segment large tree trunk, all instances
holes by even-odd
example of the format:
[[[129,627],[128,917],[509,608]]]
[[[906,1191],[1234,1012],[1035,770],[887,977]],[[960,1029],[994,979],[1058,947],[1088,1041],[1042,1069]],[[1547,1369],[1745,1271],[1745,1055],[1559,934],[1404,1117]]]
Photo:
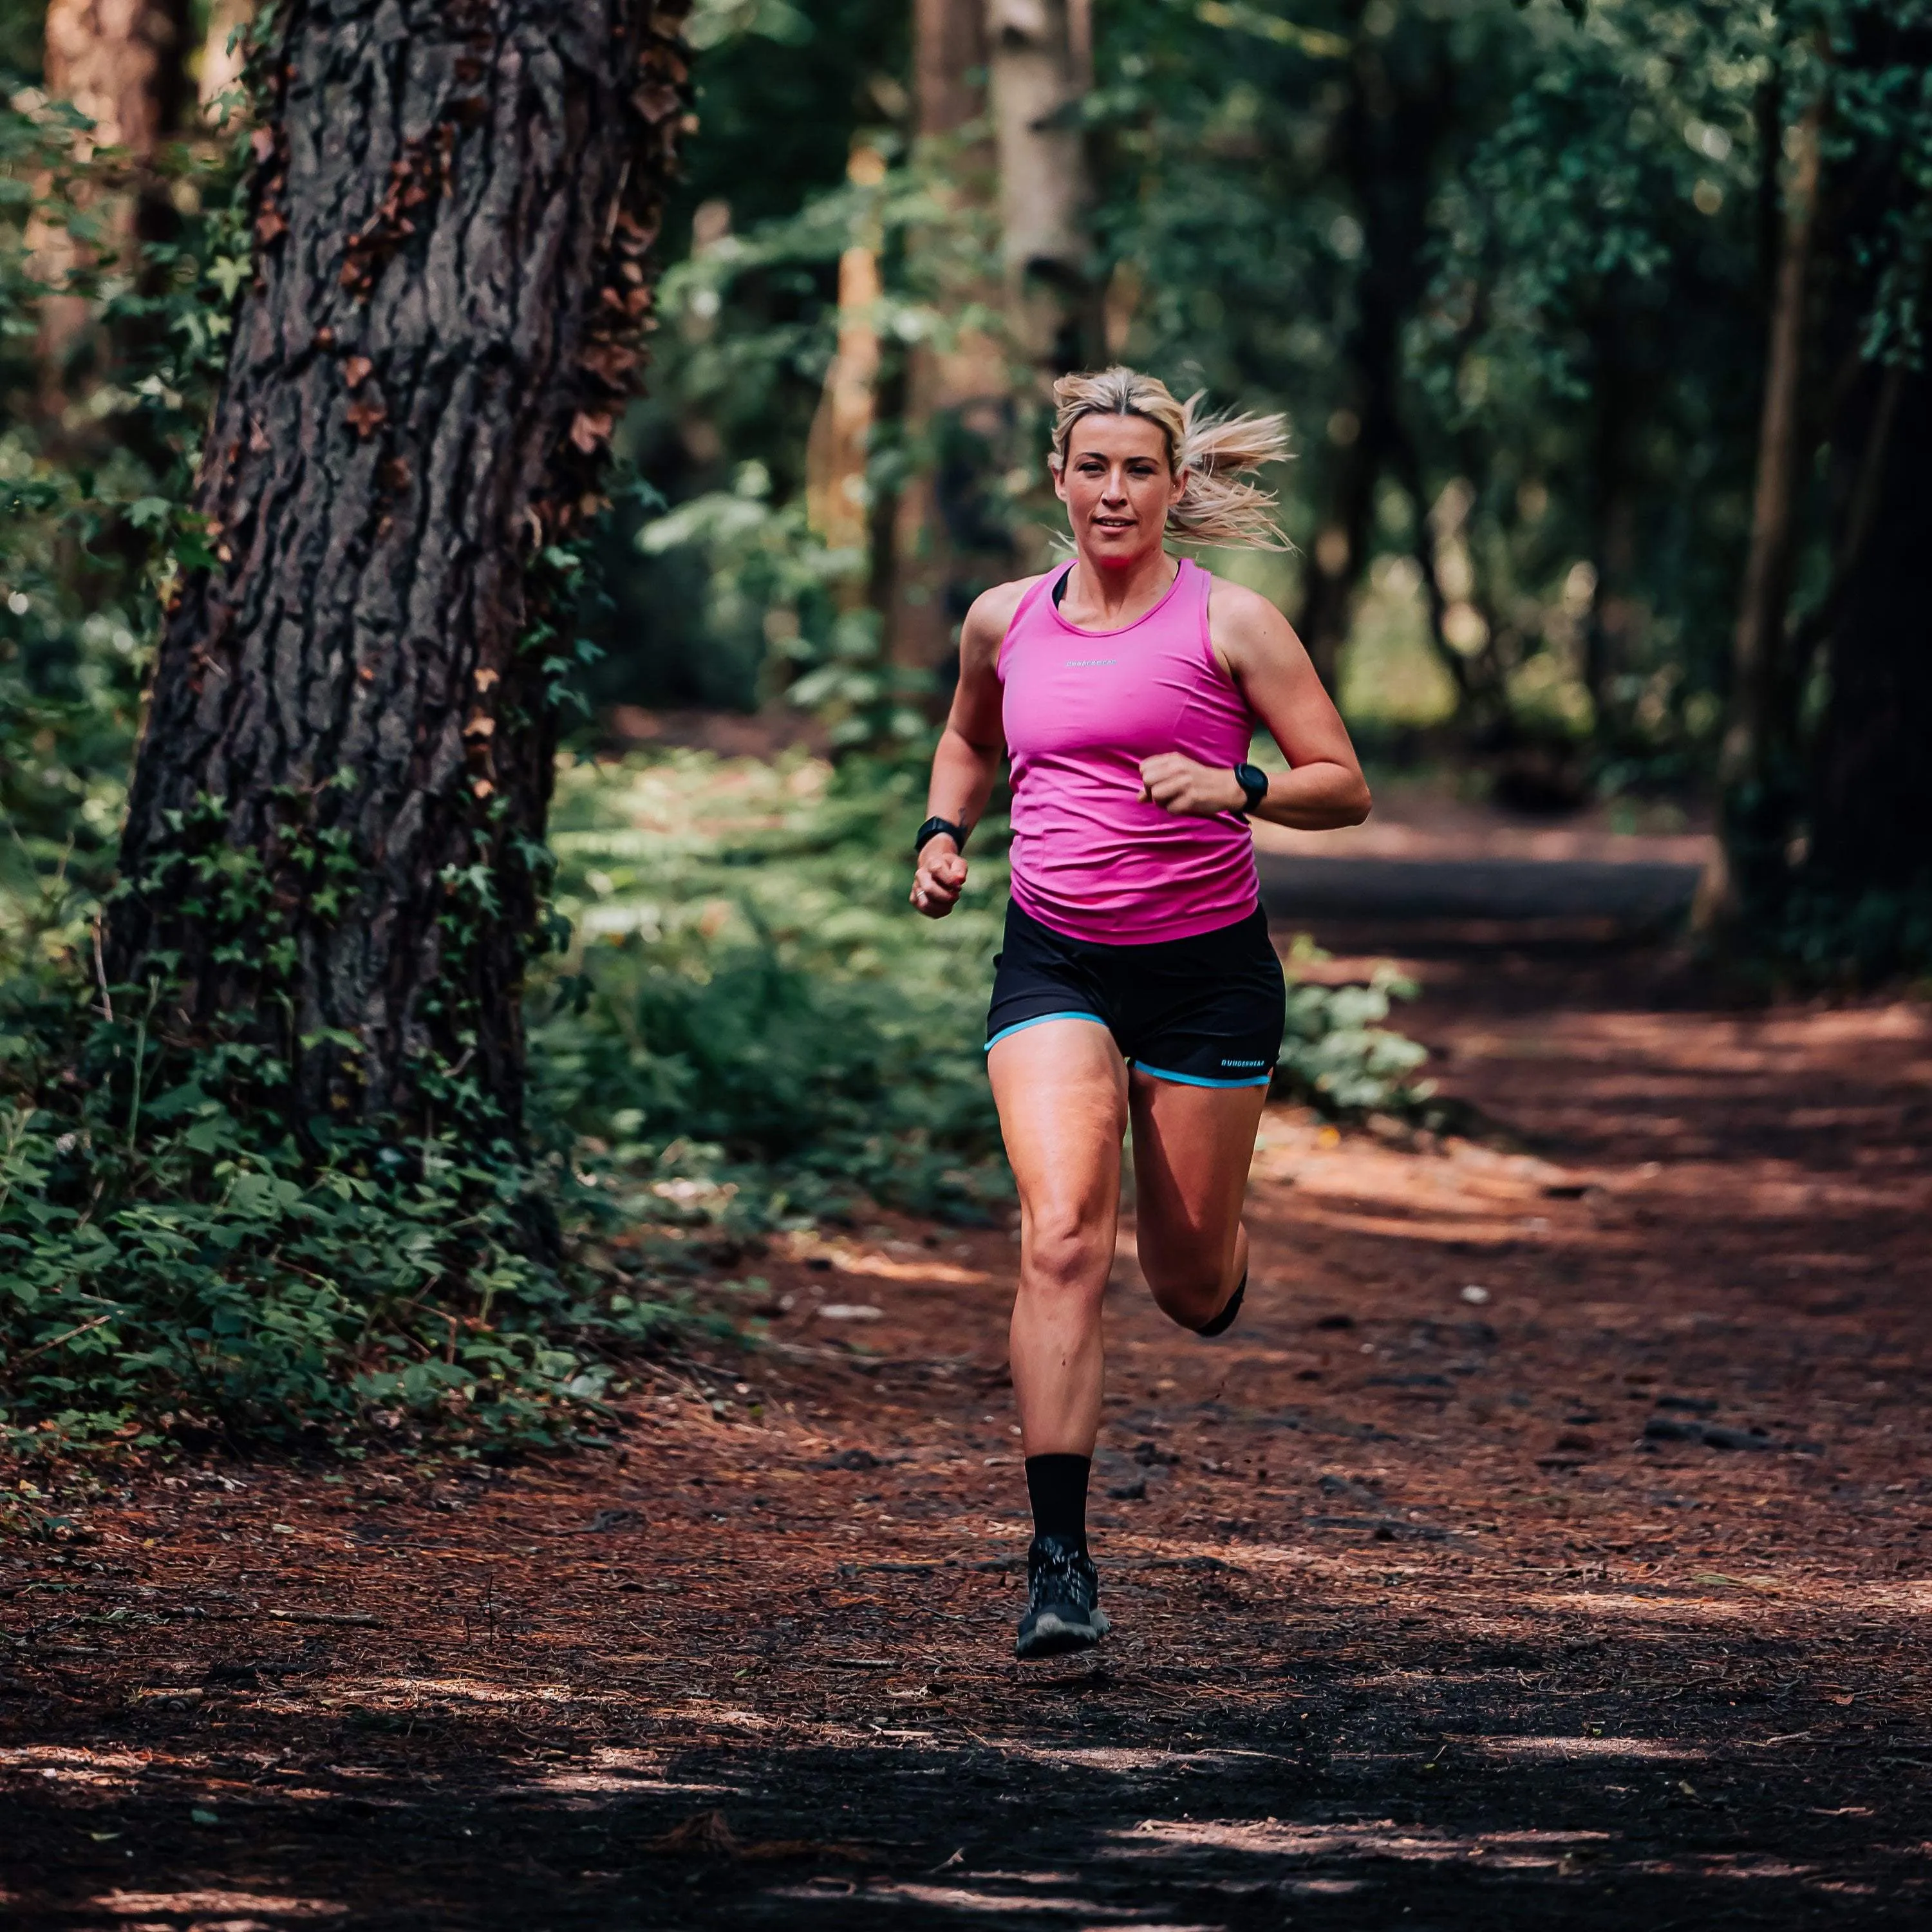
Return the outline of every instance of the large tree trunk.
[[[470,1103],[474,1132],[514,1132],[524,1085],[518,992],[538,904],[554,742],[553,682],[569,643],[548,634],[556,554],[594,512],[606,440],[640,359],[635,339],[650,305],[649,250],[686,104],[680,0],[291,0],[280,18],[257,141],[256,279],[240,304],[230,368],[206,445],[196,502],[214,554],[176,592],[157,663],[106,937],[110,976],[164,986],[156,1022],[191,1036],[238,1036],[280,1066],[293,1119],[438,1116]]]

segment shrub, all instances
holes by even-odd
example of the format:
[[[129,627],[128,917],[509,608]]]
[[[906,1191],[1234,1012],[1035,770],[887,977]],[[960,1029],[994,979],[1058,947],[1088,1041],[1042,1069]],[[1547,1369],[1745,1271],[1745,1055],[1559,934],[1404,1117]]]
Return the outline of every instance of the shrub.
[[[1294,966],[1324,960],[1328,956],[1301,936],[1291,952],[1286,1031],[1274,1084],[1276,1093],[1298,1098],[1334,1117],[1374,1112],[1416,1114],[1434,1092],[1433,1082],[1410,1078],[1427,1058],[1427,1048],[1382,1024],[1389,1017],[1392,1000],[1414,998],[1419,988],[1386,963],[1376,966],[1366,984],[1335,986],[1294,976]]]

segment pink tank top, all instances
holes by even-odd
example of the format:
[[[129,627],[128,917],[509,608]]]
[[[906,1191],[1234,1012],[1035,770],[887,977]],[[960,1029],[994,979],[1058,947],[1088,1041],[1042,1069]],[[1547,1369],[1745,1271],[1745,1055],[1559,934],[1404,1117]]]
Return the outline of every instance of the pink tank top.
[[[1066,937],[1106,944],[1139,944],[1186,938],[1239,921],[1256,908],[1258,884],[1248,824],[1234,811],[1207,817],[1177,816],[1140,799],[1139,760],[1171,751],[1226,769],[1246,759],[1253,726],[1250,710],[1214,653],[1208,632],[1209,573],[1184,559],[1166,596],[1133,624],[1108,632],[1080,630],[1063,619],[1051,593],[1065,572],[1050,572],[1024,595],[1005,634],[998,660],[1012,792],[1012,895],[1024,912]]]

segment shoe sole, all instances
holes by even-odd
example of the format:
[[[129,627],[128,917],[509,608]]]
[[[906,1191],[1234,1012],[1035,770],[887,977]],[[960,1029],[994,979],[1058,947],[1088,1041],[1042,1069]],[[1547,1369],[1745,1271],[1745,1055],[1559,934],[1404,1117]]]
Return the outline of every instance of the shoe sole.
[[[1045,1613],[1016,1640],[1016,1657],[1023,1659],[1047,1658],[1094,1647],[1112,1628],[1104,1612],[1096,1609],[1088,1623],[1070,1623],[1051,1611]]]

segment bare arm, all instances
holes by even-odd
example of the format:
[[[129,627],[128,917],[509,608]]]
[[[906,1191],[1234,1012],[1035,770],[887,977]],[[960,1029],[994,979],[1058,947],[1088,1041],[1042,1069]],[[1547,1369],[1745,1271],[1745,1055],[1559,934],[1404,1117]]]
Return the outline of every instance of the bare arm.
[[[1267,796],[1250,815],[1301,830],[1329,830],[1360,823],[1368,817],[1372,799],[1346,729],[1292,626],[1266,599],[1240,586],[1216,582],[1210,605],[1210,636],[1230,674],[1292,767],[1287,774],[1271,774]],[[1245,796],[1230,770],[1204,765],[1177,752],[1148,759],[1142,765],[1144,797],[1181,815],[1204,815],[1245,807]]]
[[[997,656],[1026,581],[996,586],[975,601],[962,628],[960,677],[933,763],[928,796],[927,816],[944,818],[970,830],[982,812],[993,785],[1004,746]],[[942,832],[929,840],[917,856],[910,902],[922,914],[934,920],[946,916],[957,902],[968,876],[968,866],[952,838]]]

